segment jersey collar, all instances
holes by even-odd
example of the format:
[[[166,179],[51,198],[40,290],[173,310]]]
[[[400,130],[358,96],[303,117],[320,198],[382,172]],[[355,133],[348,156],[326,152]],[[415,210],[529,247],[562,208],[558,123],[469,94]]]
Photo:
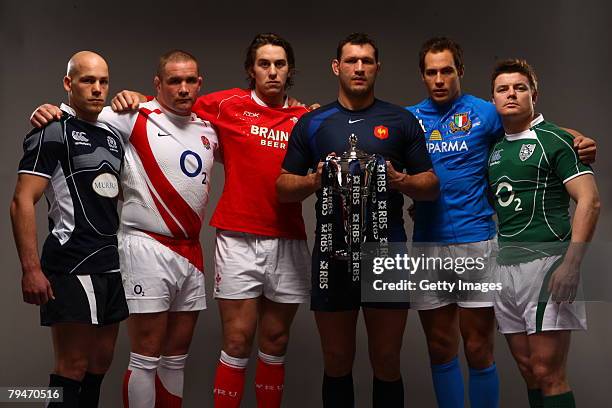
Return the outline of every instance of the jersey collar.
[[[251,90],[251,98],[259,105],[265,107],[271,107],[267,104],[257,96],[255,90]],[[289,107],[288,103],[288,99],[286,95],[285,94],[284,103],[282,107],[283,108],[287,108]]]
[[[505,136],[508,141],[513,141],[523,139],[535,139],[537,138],[534,132],[533,133],[533,128],[544,121],[543,114],[539,114],[530,122],[530,128],[522,132],[511,134],[506,133]]]

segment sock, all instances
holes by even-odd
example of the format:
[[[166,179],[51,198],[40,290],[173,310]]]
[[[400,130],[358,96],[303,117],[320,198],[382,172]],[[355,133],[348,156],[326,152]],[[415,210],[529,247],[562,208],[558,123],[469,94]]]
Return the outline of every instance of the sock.
[[[540,389],[528,389],[528,396],[529,404],[530,408],[542,408],[544,407],[543,402],[543,397],[542,393]]]
[[[123,402],[125,408],[155,408],[155,376],[156,370],[159,364],[160,358],[141,355],[134,353],[130,353],[130,359],[128,367],[124,377],[123,386]]]
[[[464,408],[464,390],[463,379],[458,359],[456,356],[453,360],[445,364],[431,365],[433,383],[437,401],[439,408]]]
[[[403,382],[401,378],[395,381],[384,381],[374,377],[373,380],[373,408],[404,408],[404,393]]]
[[[46,407],[53,408],[79,408],[78,400],[79,390],[81,386],[81,382],[76,380],[65,377],[55,374],[50,374],[50,378],[49,387],[61,387],[63,390],[63,402],[50,402]]]
[[[221,350],[221,354],[215,377],[214,386],[214,408],[239,408],[243,394],[246,367],[248,362],[248,358],[239,358],[231,357]]]
[[[354,408],[354,390],[352,372],[347,375],[339,377],[331,377],[326,374],[324,374],[322,389],[323,404],[323,408]]]
[[[495,364],[494,362],[491,366],[483,369],[469,369],[469,390],[470,408],[495,408],[499,407],[499,379]]]
[[[562,394],[547,396],[543,396],[543,408],[575,408],[576,406],[574,396],[572,390]]]
[[[266,354],[259,350],[255,378],[255,390],[257,405],[258,408],[280,408],[283,393],[285,369],[284,364],[284,356],[273,356]]]
[[[187,357],[187,354],[183,355],[171,356],[161,356],[155,379],[155,395],[156,393],[155,404],[155,408],[180,408],[182,404],[184,377],[184,369]]]
[[[79,408],[97,408],[99,403],[100,389],[104,376],[104,374],[94,374],[87,371],[81,383],[81,386],[78,398],[78,404]]]

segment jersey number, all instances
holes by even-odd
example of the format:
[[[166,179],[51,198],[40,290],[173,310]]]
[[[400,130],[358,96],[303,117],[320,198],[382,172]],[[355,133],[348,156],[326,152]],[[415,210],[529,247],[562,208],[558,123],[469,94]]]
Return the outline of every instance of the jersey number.
[[[196,153],[189,150],[185,150],[182,154],[180,158],[180,165],[181,169],[185,175],[192,178],[197,176],[201,174],[203,177],[202,184],[207,184],[207,175],[205,171],[202,171],[203,167],[203,163],[201,157]],[[189,170],[188,167],[193,168],[193,159],[195,159],[196,165],[194,170]],[[188,159],[192,158],[192,160]]]
[[[509,207],[514,201],[515,207],[514,211],[517,212],[523,210],[521,206],[521,199],[517,197],[516,198],[511,184],[505,182],[501,182],[498,186],[496,193],[498,200],[499,205],[503,207]],[[504,188],[510,193],[508,197],[504,200],[500,194]]]

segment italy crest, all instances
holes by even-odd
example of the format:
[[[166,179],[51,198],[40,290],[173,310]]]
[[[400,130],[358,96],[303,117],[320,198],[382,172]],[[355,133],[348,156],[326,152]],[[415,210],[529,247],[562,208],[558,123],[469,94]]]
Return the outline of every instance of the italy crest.
[[[453,115],[453,119],[450,123],[450,130],[452,134],[459,131],[467,131],[471,129],[472,123],[467,112],[462,113],[457,113]]]
[[[526,161],[532,155],[535,150],[536,144],[523,144],[521,147],[519,154],[519,157],[521,161]]]

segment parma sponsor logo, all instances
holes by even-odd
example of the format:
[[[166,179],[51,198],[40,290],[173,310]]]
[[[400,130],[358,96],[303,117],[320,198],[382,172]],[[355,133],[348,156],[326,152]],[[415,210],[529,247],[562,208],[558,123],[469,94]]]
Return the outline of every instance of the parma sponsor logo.
[[[92,183],[92,187],[95,192],[99,195],[103,197],[113,198],[118,196],[119,191],[119,187],[117,178],[112,174],[108,173],[104,173],[97,176]]]
[[[251,135],[257,136],[261,138],[260,143],[263,146],[271,147],[281,149],[286,149],[288,141],[289,136],[289,132],[261,126],[251,125],[250,130]]]
[[[452,141],[445,142],[445,141],[434,143],[431,142],[427,143],[427,149],[430,154],[437,153],[458,152],[465,151],[469,151],[468,146],[465,140],[460,141],[456,140]]]

